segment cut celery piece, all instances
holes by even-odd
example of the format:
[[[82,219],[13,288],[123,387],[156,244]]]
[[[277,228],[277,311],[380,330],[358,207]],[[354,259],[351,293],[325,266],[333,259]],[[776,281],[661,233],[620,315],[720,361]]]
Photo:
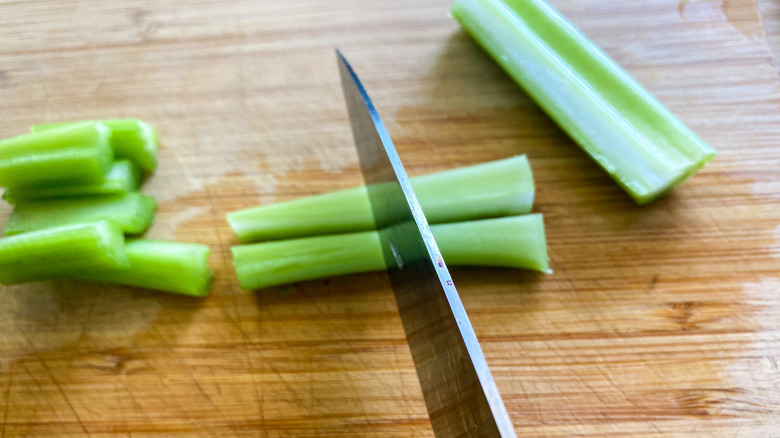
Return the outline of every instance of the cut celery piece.
[[[64,185],[36,188],[8,188],[2,198],[13,203],[18,201],[73,197],[133,192],[138,190],[141,178],[141,173],[139,168],[128,160],[120,160],[114,162],[110,169],[100,181],[71,185]]]
[[[112,163],[112,154],[109,142],[110,130],[100,123],[89,122],[70,126],[66,129],[54,131],[27,134],[0,141],[0,186],[19,188],[50,186],[56,184],[72,184],[76,182],[89,182],[98,181],[105,175]]]
[[[487,266],[521,268],[550,273],[549,267],[543,218],[542,214],[529,214],[531,215],[513,216],[476,221],[441,224],[432,226],[432,232],[446,263],[453,265]]]
[[[208,246],[198,244],[137,239],[128,241],[125,247],[130,263],[129,269],[119,270],[93,270],[81,272],[73,278],[120,284],[194,296],[204,296],[208,294],[213,274],[209,268],[208,262],[210,251]]]
[[[153,197],[141,194],[136,192],[117,195],[70,198],[34,201],[21,201],[17,203],[9,219],[5,234],[12,235],[56,226],[101,220],[110,220],[118,224],[125,233],[136,234],[145,231],[152,223],[157,205]]]
[[[379,235],[376,231],[310,237],[232,246],[233,261],[239,283],[243,289],[250,290],[314,279],[384,269],[385,265]]]
[[[451,10],[453,16],[461,25],[532,98],[620,185],[640,204],[650,202],[690,176],[715,156],[716,152],[676,117],[558,12],[542,0],[456,0]]]
[[[530,166],[525,156],[516,156],[510,158],[431,174],[410,179],[417,197],[430,223],[462,221],[489,217],[528,213],[531,209],[534,197],[534,186]],[[376,228],[366,186],[349,189],[266,206],[262,206],[228,213],[228,222],[241,242],[370,230]]]
[[[117,224],[109,221],[100,221],[51,228],[0,239],[0,283],[7,285],[63,277],[98,269],[126,269],[130,264],[125,248],[124,236]]]
[[[232,250],[234,264],[241,287],[249,290],[325,277],[386,269],[379,234],[376,230],[357,233],[311,237],[234,246]],[[543,219],[540,213],[464,222],[433,225],[431,229],[446,263],[453,265],[473,265],[521,268],[549,272]]]
[[[145,171],[150,172],[154,171],[157,164],[158,146],[157,133],[151,125],[139,119],[108,119],[98,121],[111,129],[111,143],[116,157],[129,159]],[[69,126],[79,122],[56,123],[35,125],[31,127],[31,132],[42,132]]]

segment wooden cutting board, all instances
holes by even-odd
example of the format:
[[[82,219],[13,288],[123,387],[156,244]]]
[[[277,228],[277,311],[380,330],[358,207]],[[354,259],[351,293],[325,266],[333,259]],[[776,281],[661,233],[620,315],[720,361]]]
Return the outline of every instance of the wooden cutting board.
[[[163,143],[159,168],[142,190],[157,197],[161,207],[150,237],[205,243],[212,247],[216,282],[209,298],[193,299],[128,288],[60,281],[0,289],[0,429],[2,436],[431,436],[430,426],[391,290],[381,274],[356,275],[249,293],[240,291],[230,265],[229,247],[235,241],[223,217],[231,210],[352,186],[361,183],[334,58],[334,45],[344,51],[372,94],[412,175],[526,153],[530,157],[538,189],[536,211],[545,214],[553,275],[496,269],[455,269],[453,274],[518,434],[544,436],[780,436],[780,88],[755,0],[551,1],[721,153],[717,159],[673,194],[647,207],[638,207],[534,105],[447,16],[449,0],[353,1],[35,1],[0,1],[0,136],[22,134],[31,123],[139,115],[156,125]],[[3,226],[10,207],[1,207]]]

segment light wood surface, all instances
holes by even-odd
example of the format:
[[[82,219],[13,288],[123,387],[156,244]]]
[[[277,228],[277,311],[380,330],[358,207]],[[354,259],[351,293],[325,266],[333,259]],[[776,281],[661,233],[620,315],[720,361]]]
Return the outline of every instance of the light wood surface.
[[[767,40],[775,61],[775,66],[777,67],[780,60],[780,4],[775,0],[759,0],[759,9],[762,17]]]
[[[87,118],[141,116],[156,125],[163,143],[159,170],[142,189],[161,202],[151,237],[206,243],[212,247],[216,280],[210,297],[200,300],[127,288],[58,281],[0,289],[0,427],[1,436],[431,436],[430,426],[391,290],[381,274],[357,275],[250,293],[239,291],[230,263],[229,247],[234,240],[223,216],[230,210],[352,186],[361,183],[332,49],[340,46],[370,91],[412,175],[527,153],[539,187],[535,211],[545,213],[553,275],[494,269],[456,269],[453,274],[518,433],[530,436],[671,436],[780,437],[780,88],[755,1],[551,0],[564,13],[721,153],[717,159],[673,194],[649,206],[639,208],[533,104],[447,16],[449,0],[355,1],[0,1],[0,137],[23,133],[30,124]],[[10,209],[1,207],[2,226]]]

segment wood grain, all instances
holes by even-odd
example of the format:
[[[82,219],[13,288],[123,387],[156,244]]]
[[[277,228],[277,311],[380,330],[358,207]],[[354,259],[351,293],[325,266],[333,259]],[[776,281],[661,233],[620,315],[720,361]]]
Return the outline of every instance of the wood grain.
[[[234,240],[223,217],[229,210],[352,186],[360,182],[332,48],[341,47],[371,92],[412,175],[525,153],[530,157],[539,190],[536,211],[545,213],[553,274],[548,276],[497,269],[458,269],[453,274],[519,435],[556,437],[585,436],[780,436],[780,175],[780,89],[755,0],[655,1],[551,0],[560,9],[721,153],[717,159],[673,194],[649,206],[638,208],[596,165],[568,140],[447,16],[448,1],[207,1],[5,1],[0,1],[0,136],[23,133],[30,124],[96,117],[141,116],[156,125],[163,143],[159,170],[143,188],[160,200],[160,212],[150,236],[210,244],[216,279],[212,294],[202,301],[121,287],[57,281],[0,289],[0,431],[3,436],[431,436],[430,427],[391,291],[381,274],[348,276],[252,293],[240,292],[230,266],[229,247]]]
[[[773,55],[776,68],[780,59],[780,4],[773,0],[759,0],[759,9],[762,16],[766,37]]]

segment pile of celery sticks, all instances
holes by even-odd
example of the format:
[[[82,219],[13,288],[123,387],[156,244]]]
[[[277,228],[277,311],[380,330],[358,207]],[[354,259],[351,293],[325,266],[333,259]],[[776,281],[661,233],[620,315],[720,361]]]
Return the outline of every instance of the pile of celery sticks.
[[[212,276],[208,263],[210,250],[206,245],[150,240],[137,238],[152,225],[157,207],[155,199],[138,191],[143,175],[157,169],[157,132],[148,124],[138,119],[116,119],[32,126],[31,133],[0,141],[0,185],[6,188],[3,198],[14,205],[3,237],[0,241],[0,283],[10,285],[57,278],[71,278],[121,284],[202,297],[208,293]],[[133,237],[125,241],[125,235]]]
[[[379,234],[376,229],[366,186],[228,213],[228,221],[242,244],[232,247],[234,263],[240,285],[249,290],[324,277],[385,269],[386,265]],[[412,185],[445,261],[451,265],[478,265],[532,269],[544,272],[549,270],[542,214],[530,214],[534,198],[534,184],[530,166],[525,155],[411,178]]]
[[[157,153],[156,133],[147,123],[132,119],[33,126],[32,133],[0,142],[0,186],[8,187],[3,198],[16,205],[0,244],[0,283],[11,284],[63,277],[111,282],[191,295],[206,295],[212,278],[208,265],[209,248],[201,245],[133,239],[125,242],[124,234],[136,236],[150,227],[157,206],[153,198],[137,193],[142,172],[155,170]],[[717,153],[544,0],[455,0],[450,13],[461,25],[563,130],[589,154],[638,204],[650,203],[682,182],[713,158]],[[366,187],[358,188],[228,213],[228,221],[242,244],[232,247],[235,269],[242,288],[249,290],[323,277],[387,268]],[[542,215],[530,214],[535,190],[527,157],[515,157],[413,178],[412,184],[445,260],[451,265],[488,265],[549,271]]]

